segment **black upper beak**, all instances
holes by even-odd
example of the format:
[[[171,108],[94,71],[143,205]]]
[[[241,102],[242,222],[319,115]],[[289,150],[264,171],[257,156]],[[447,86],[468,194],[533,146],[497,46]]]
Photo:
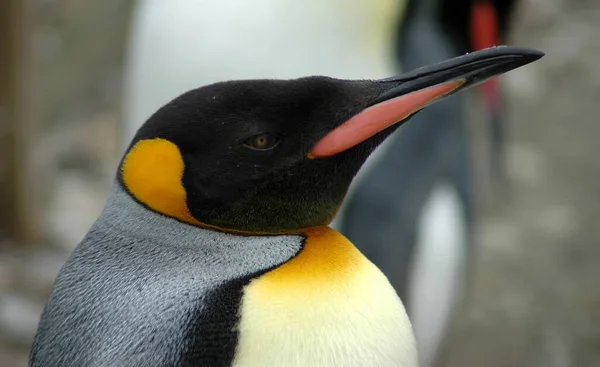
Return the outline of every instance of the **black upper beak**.
[[[482,50],[414,70],[396,77],[373,81],[383,87],[384,92],[377,96],[369,106],[331,131],[317,143],[309,153],[309,157],[326,157],[340,153],[357,145],[393,125],[406,120],[415,113],[432,103],[462,90],[481,83],[493,77],[535,61],[544,56],[542,52],[530,49],[502,46]]]
[[[474,52],[410,71],[399,76],[378,80],[379,83],[392,83],[397,86],[393,87],[382,94],[371,104],[376,104],[392,98],[453,80],[465,79],[462,85],[444,96],[449,95],[484,82],[489,79],[535,61],[544,56],[543,52],[532,49],[504,46],[499,46]]]

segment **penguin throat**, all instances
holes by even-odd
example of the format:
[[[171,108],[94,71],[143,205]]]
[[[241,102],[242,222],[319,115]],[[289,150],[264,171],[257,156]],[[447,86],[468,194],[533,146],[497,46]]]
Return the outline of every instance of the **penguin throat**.
[[[307,228],[290,229],[278,231],[274,230],[261,230],[260,226],[255,230],[249,226],[245,229],[232,229],[225,225],[217,225],[205,223],[198,220],[192,215],[187,203],[187,194],[182,182],[184,171],[184,163],[179,147],[166,139],[156,138],[139,141],[131,148],[124,158],[120,170],[121,182],[128,193],[139,202],[151,210],[191,225],[223,232],[251,235],[274,235],[302,233]],[[241,216],[248,213],[236,213]],[[250,222],[248,217],[245,222]],[[236,215],[235,211],[231,215]]]

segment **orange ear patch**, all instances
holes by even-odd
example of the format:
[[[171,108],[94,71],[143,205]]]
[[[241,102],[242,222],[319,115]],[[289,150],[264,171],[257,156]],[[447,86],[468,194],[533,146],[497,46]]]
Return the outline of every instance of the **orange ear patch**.
[[[186,200],[186,191],[182,184],[184,164],[179,148],[173,143],[164,139],[157,138],[139,141],[129,152],[126,156],[121,167],[123,181],[130,194],[153,210],[191,224],[202,225],[190,213]]]

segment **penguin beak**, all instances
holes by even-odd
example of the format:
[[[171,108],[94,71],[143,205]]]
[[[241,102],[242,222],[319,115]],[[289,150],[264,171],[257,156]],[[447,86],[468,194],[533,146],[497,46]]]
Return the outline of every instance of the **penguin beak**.
[[[309,157],[313,158],[333,156],[352,148],[391,126],[406,121],[409,117],[425,107],[443,98],[465,89],[482,83],[491,78],[535,61],[544,56],[542,52],[530,49],[501,46],[482,50],[417,69],[399,76],[375,81],[385,90],[366,108],[325,135],[311,150]]]

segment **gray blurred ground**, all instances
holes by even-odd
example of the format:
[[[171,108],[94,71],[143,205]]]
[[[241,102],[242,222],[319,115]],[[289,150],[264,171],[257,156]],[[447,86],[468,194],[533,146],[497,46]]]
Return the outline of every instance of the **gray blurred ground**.
[[[464,314],[457,324],[448,356],[447,366],[528,367],[600,367],[600,167],[594,147],[600,136],[600,4],[597,0],[525,0],[518,13],[511,44],[539,48],[548,54],[541,61],[502,78],[510,98],[510,143],[508,149],[509,185],[495,189],[494,199],[484,205],[478,236],[480,241],[473,273],[471,291]],[[4,254],[0,257],[0,366],[26,366],[27,351],[43,300],[54,276],[79,233],[64,238],[68,246],[49,248],[41,252]],[[111,134],[117,121],[115,111],[93,114],[92,131],[82,132],[77,139],[95,146],[102,165],[98,171],[83,176],[72,169],[61,171],[48,215],[49,221],[59,234],[61,226],[75,226],[83,233],[100,209],[110,181],[115,158],[107,148],[98,146],[98,134]]]

